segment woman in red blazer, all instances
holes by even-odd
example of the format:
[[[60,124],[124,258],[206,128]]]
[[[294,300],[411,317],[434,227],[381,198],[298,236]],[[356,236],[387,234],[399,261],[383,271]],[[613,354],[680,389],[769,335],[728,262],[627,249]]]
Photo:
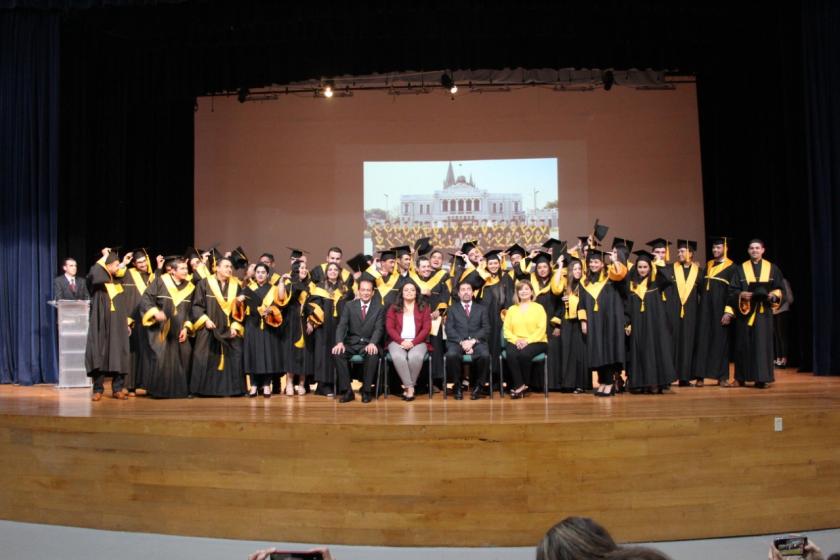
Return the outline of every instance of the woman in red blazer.
[[[427,353],[430,349],[427,341],[431,328],[431,312],[429,307],[422,299],[418,298],[419,290],[413,282],[407,282],[402,286],[395,303],[388,309],[386,317],[386,328],[389,339],[388,349],[395,368],[405,389],[403,395],[403,400],[412,401],[415,397],[415,385]]]

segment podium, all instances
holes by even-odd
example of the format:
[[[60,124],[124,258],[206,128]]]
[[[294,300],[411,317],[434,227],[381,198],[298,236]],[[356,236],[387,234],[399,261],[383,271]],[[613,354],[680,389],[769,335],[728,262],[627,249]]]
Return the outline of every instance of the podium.
[[[57,388],[91,387],[91,379],[87,375],[85,364],[85,353],[89,321],[90,302],[86,300],[60,300],[47,302],[58,310],[58,357],[59,371]]]

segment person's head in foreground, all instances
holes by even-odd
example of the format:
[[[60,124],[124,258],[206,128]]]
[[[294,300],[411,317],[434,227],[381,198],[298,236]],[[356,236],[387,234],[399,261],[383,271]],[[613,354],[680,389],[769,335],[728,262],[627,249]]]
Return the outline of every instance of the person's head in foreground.
[[[619,548],[607,530],[591,519],[583,517],[567,517],[549,529],[537,547],[536,560],[586,560],[607,558],[607,554]]]

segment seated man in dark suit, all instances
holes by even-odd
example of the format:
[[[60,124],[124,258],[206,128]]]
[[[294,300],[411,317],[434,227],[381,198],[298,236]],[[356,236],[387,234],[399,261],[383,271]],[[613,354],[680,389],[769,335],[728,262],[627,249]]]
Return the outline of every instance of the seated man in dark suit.
[[[72,258],[64,258],[62,269],[64,274],[59,276],[54,279],[54,299],[58,301],[61,300],[89,300],[90,296],[84,278],[77,277],[77,262]]]
[[[379,298],[373,298],[374,289],[372,281],[363,277],[358,286],[358,299],[346,304],[342,310],[336,332],[336,345],[331,349],[337,373],[337,391],[344,393],[339,402],[344,403],[355,399],[350,383],[349,360],[354,355],[364,355],[364,368],[363,385],[361,390],[362,402],[368,404],[371,400],[371,388],[375,382],[381,344],[384,332],[385,309]]]
[[[475,400],[482,397],[481,391],[486,380],[490,357],[487,342],[490,331],[490,326],[486,308],[479,303],[473,301],[473,287],[467,280],[458,284],[458,302],[453,304],[448,308],[445,329],[447,340],[446,363],[447,378],[454,382],[454,396],[457,401],[463,399],[461,376],[463,354],[472,356],[471,380],[473,387],[470,399]]]

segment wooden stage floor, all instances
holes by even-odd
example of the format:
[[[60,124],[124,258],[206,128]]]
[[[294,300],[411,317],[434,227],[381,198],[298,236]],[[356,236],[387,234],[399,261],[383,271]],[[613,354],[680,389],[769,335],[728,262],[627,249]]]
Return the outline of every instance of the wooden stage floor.
[[[0,386],[0,519],[107,529],[276,541],[385,545],[510,546],[534,544],[551,524],[568,515],[592,515],[624,541],[672,540],[840,527],[840,378],[820,378],[790,370],[777,372],[777,382],[769,389],[676,388],[669,395],[623,395],[603,400],[590,395],[534,394],[523,400],[498,399],[477,401],[419,397],[409,404],[392,397],[364,405],[359,400],[342,405],[323,397],[156,400],[144,398],[90,402],[88,390]],[[775,418],[782,418],[783,431],[774,431]]]

